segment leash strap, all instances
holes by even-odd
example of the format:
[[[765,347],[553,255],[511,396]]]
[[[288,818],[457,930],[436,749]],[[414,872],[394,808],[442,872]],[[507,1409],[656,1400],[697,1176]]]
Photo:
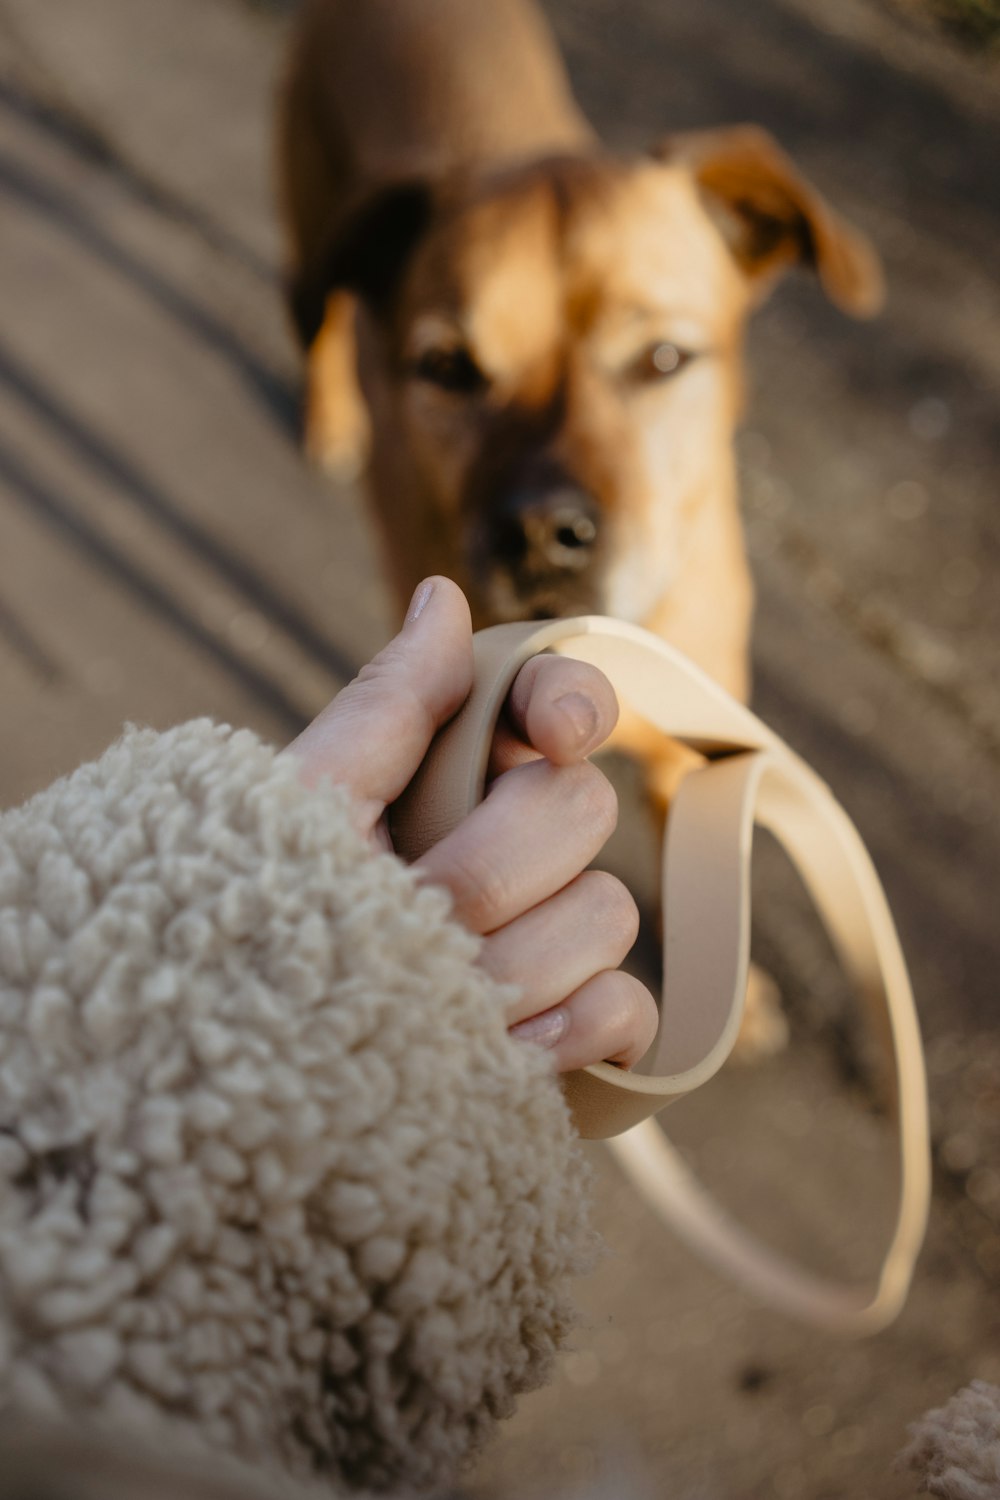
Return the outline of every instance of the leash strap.
[[[454,828],[483,797],[491,741],[503,703],[519,669],[530,657],[550,648],[603,669],[622,701],[664,734],[702,753],[705,763],[685,777],[670,808],[663,853],[664,976],[659,1031],[641,1074],[601,1063],[563,1077],[566,1100],[582,1137],[610,1140],[611,1148],[649,1205],[702,1256],[767,1301],[805,1321],[853,1336],[873,1332],[893,1319],[904,1302],[925,1229],[930,1189],[926,1088],[921,1042],[907,970],[884,891],[860,836],[825,784],[780,738],[672,647],[638,627],[600,616],[492,627],[475,635],[475,685],[463,708],[436,738],[419,772],[391,813],[394,845],[403,858],[414,859]],[[801,1270],[746,1233],[708,1196],[650,1116],[714,1076],[729,1054],[739,1031],[747,986],[750,938],[750,875],[754,826],[766,827],[785,849],[802,878],[891,1064],[900,1150],[897,1222],[874,1290],[841,1286]]]

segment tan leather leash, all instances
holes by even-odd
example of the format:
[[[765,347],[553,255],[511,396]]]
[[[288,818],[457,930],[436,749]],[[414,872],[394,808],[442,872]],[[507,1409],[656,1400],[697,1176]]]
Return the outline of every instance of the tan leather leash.
[[[922,1048],[908,974],[884,891],[858,832],[821,779],[775,734],[674,649],[640,628],[602,616],[492,627],[475,636],[475,683],[468,701],[437,738],[409,789],[392,810],[393,843],[402,856],[412,860],[456,826],[483,797],[490,745],[503,703],[520,666],[547,649],[593,663],[606,673],[621,700],[666,735],[701,752],[706,761],[684,779],[670,809],[663,854],[664,982],[658,1035],[639,1074],[603,1062],[564,1077],[565,1094],[576,1125],[584,1138],[605,1139],[645,1199],[698,1253],[769,1302],[806,1321],[852,1336],[872,1333],[890,1321],[903,1305],[924,1233],[930,1192],[927,1104]],[[899,1146],[899,1186],[896,1224],[874,1290],[839,1285],[800,1269],[749,1235],[708,1196],[650,1116],[714,1076],[731,1051],[740,1027],[748,977],[752,840],[755,823],[771,831],[795,864],[844,965],[893,1057]]]

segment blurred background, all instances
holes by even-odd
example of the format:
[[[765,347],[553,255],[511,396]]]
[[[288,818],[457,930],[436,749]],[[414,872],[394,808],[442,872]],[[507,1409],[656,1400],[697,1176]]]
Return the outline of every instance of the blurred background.
[[[638,148],[666,129],[748,120],[769,126],[831,200],[871,234],[887,263],[888,310],[869,326],[841,320],[805,279],[789,281],[757,319],[751,343],[752,404],[739,445],[752,559],[759,586],[755,707],[825,775],[856,820],[884,876],[910,958],[928,1047],[936,1165],[935,1212],[915,1291],[897,1327],[869,1343],[849,1347],[781,1320],[702,1268],[658,1226],[594,1147],[606,1257],[584,1290],[585,1320],[552,1388],[530,1399],[460,1492],[474,1500],[540,1495],[802,1500],[913,1495],[913,1480],[891,1467],[910,1421],[975,1376],[1000,1383],[1000,670],[1000,17],[990,0],[547,0],[581,103],[612,146]],[[11,805],[105,746],[127,719],[162,726],[205,713],[287,740],[385,639],[391,622],[361,504],[308,471],[297,450],[298,366],[279,295],[281,252],[272,196],[269,138],[273,98],[293,3],[211,0],[0,0],[0,805]],[[779,859],[761,860],[756,949],[785,991],[793,1038],[786,1052],[754,1068],[732,1069],[668,1116],[671,1133],[727,1201],[777,1243],[828,1269],[858,1275],[875,1265],[891,1177],[886,1132],[835,966]],[[648,834],[634,812],[618,842],[618,864],[649,872]]]

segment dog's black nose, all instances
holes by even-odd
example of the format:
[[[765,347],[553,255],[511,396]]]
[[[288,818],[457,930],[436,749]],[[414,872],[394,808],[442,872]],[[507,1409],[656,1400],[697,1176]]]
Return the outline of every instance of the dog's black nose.
[[[575,573],[583,571],[591,563],[599,538],[599,511],[596,501],[584,491],[571,485],[541,491],[534,489],[516,490],[505,499],[496,518],[493,548],[495,559],[530,573]]]

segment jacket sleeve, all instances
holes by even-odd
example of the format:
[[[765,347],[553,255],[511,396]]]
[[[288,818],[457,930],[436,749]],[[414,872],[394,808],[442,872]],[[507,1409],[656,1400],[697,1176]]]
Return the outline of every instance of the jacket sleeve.
[[[558,1088],[540,1055],[506,1035],[500,992],[475,965],[476,941],[450,919],[445,894],[420,885],[396,857],[372,850],[352,828],[345,792],[303,790],[293,768],[251,734],[197,721],[163,734],[132,730],[103,756],[0,819],[0,1406],[17,1413],[179,1436],[283,1474],[359,1484],[439,1483],[525,1391],[542,1381],[568,1325],[567,1279],[589,1256],[581,1160]]]

